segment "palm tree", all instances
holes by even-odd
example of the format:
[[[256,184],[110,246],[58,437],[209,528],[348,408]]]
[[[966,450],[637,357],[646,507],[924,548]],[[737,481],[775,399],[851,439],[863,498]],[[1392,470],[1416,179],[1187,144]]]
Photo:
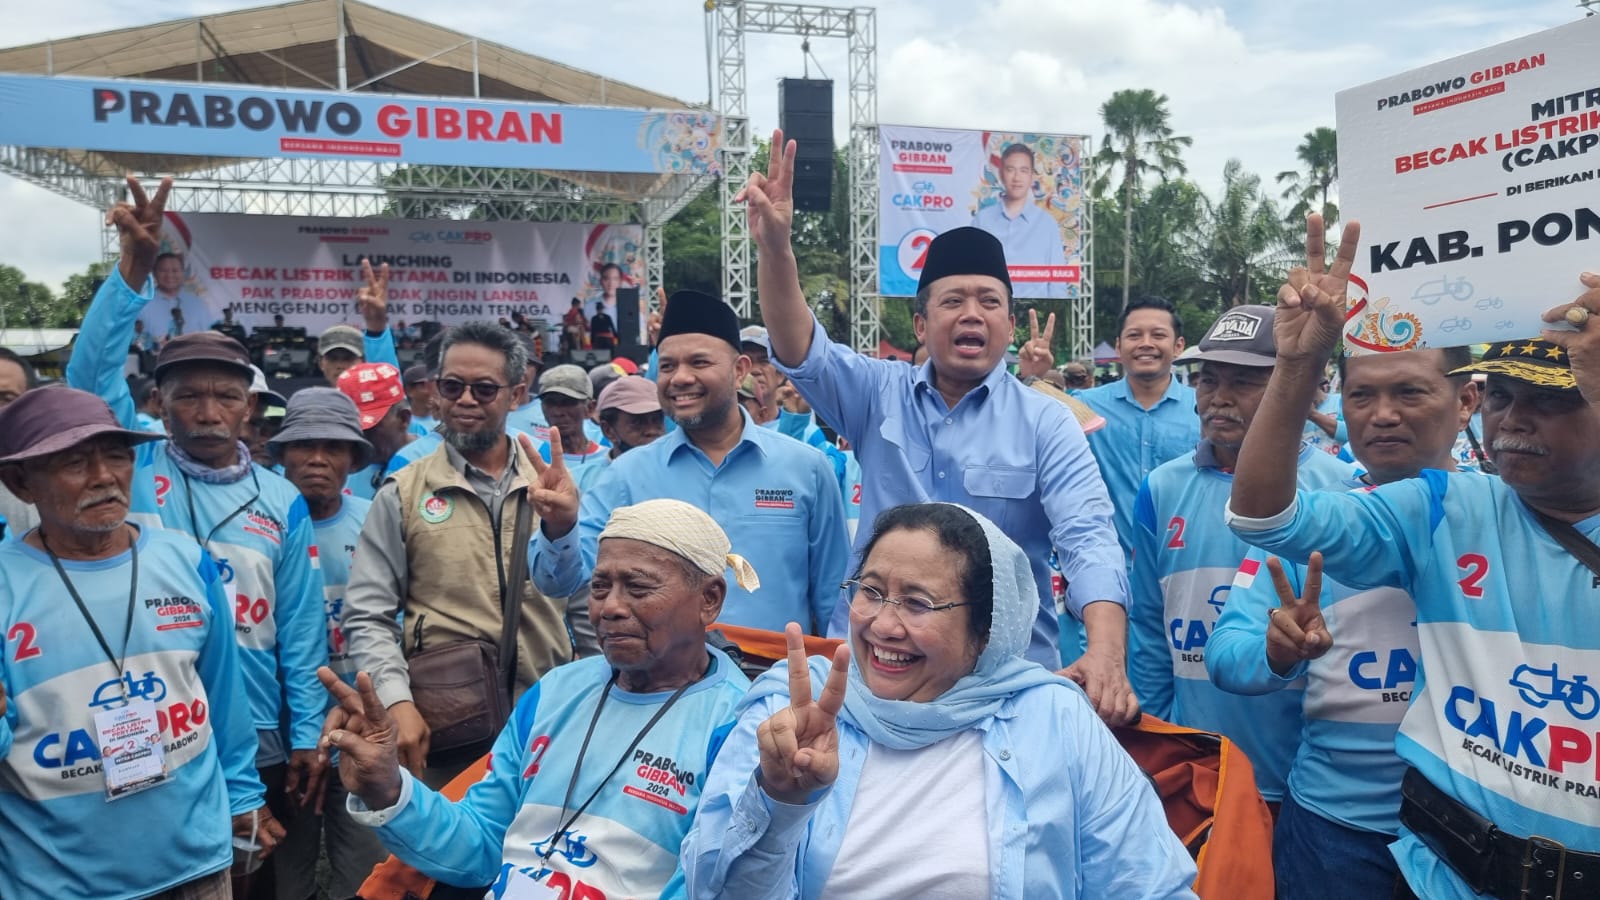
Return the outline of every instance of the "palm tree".
[[[1113,172],[1120,168],[1124,224],[1122,298],[1123,308],[1128,304],[1131,278],[1131,251],[1134,201],[1142,175],[1154,174],[1165,180],[1169,174],[1183,175],[1186,171],[1179,154],[1181,149],[1192,144],[1191,137],[1174,135],[1170,126],[1166,96],[1148,89],[1117,91],[1100,109],[1108,135],[1095,158],[1101,172],[1095,183],[1096,191],[1103,194],[1109,186]]]
[[[1229,159],[1224,168],[1222,189],[1216,201],[1204,198],[1198,244],[1200,280],[1210,288],[1222,309],[1249,303],[1271,303],[1270,287],[1281,282],[1288,268],[1287,231],[1278,208],[1262,190],[1260,177],[1245,171],[1238,159]]]
[[[1320,127],[1306,133],[1295,154],[1305,168],[1301,171],[1291,170],[1281,172],[1275,177],[1278,183],[1285,186],[1281,197],[1293,203],[1287,217],[1291,227],[1301,224],[1311,211],[1320,211],[1329,227],[1338,219],[1338,206],[1329,199],[1333,187],[1338,180],[1337,138],[1335,128]]]

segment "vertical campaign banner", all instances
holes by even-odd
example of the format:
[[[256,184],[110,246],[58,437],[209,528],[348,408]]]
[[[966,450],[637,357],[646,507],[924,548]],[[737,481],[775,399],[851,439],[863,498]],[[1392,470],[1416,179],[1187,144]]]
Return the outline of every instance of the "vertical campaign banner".
[[[1539,335],[1541,312],[1580,294],[1579,273],[1593,270],[1600,247],[1600,207],[1594,186],[1600,159],[1600,19],[1589,18],[1339,93],[1336,98],[1342,215],[1362,222],[1362,244],[1354,265],[1346,334],[1347,351],[1356,354],[1522,339]]]
[[[179,319],[184,333],[207,329],[231,308],[236,322],[247,329],[272,325],[278,315],[286,326],[303,326],[312,334],[334,324],[359,324],[355,294],[362,285],[361,259],[391,266],[388,303],[391,323],[493,321],[523,316],[556,326],[577,300],[587,319],[603,304],[615,323],[617,288],[643,285],[645,277],[641,225],[323,218],[168,212],[155,273],[156,297],[145,310],[145,329],[158,336],[168,334]]]
[[[958,130],[880,125],[880,293],[886,296],[914,296],[927,248],[935,236],[956,227],[977,226],[997,235],[1003,245],[1015,296],[1026,298],[1065,298],[1079,295],[1086,198],[1082,162],[1083,140],[1081,136]]]

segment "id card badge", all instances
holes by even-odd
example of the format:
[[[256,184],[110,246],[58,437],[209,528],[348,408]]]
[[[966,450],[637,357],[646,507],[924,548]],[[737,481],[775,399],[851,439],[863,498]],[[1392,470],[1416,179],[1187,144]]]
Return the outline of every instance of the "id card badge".
[[[498,900],[559,900],[563,895],[562,891],[536,879],[516,869],[509,869]],[[485,900],[495,900],[497,894],[492,890],[485,895]]]
[[[163,739],[154,703],[145,699],[134,699],[121,706],[96,713],[94,719],[98,747],[100,751],[108,800],[115,800],[160,784],[167,779]]]

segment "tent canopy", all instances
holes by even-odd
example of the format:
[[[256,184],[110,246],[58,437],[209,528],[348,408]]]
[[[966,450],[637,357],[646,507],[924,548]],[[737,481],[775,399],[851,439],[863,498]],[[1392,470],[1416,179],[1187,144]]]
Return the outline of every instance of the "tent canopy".
[[[1093,359],[1096,364],[1112,364],[1120,361],[1120,357],[1118,353],[1109,343],[1103,341],[1096,345],[1093,351]]]
[[[661,109],[697,108],[684,101],[354,0],[302,0],[295,2],[158,23],[0,50],[0,72],[87,77],[116,77],[396,95],[432,96]],[[61,159],[75,175],[116,179],[126,172],[204,172],[235,161],[198,156],[141,154],[59,148]],[[552,172],[548,174],[630,203],[660,198],[682,190],[681,180],[659,174]],[[8,165],[1,168],[32,180],[41,180],[33,173]]]

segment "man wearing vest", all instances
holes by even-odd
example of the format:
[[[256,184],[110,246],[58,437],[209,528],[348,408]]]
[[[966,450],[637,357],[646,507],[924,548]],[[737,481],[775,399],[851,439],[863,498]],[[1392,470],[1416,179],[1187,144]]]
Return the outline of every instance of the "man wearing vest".
[[[545,467],[530,460],[526,443],[514,443],[505,433],[506,415],[524,401],[526,349],[513,333],[489,323],[468,323],[451,330],[444,341],[436,387],[442,446],[392,476],[377,492],[362,530],[345,598],[345,632],[357,668],[371,673],[376,692],[396,724],[401,764],[438,787],[488,749],[510,706],[494,704],[493,690],[503,686],[510,703],[547,671],[573,656],[562,604],[545,597],[529,583],[524,554],[532,528],[541,520],[531,496]],[[475,644],[493,653],[494,674],[458,695],[442,698],[437,689],[424,689],[424,671],[437,671],[438,656]],[[484,740],[430,750],[438,734],[462,735],[462,720],[481,708]],[[507,611],[515,618],[514,635],[508,626]]]

